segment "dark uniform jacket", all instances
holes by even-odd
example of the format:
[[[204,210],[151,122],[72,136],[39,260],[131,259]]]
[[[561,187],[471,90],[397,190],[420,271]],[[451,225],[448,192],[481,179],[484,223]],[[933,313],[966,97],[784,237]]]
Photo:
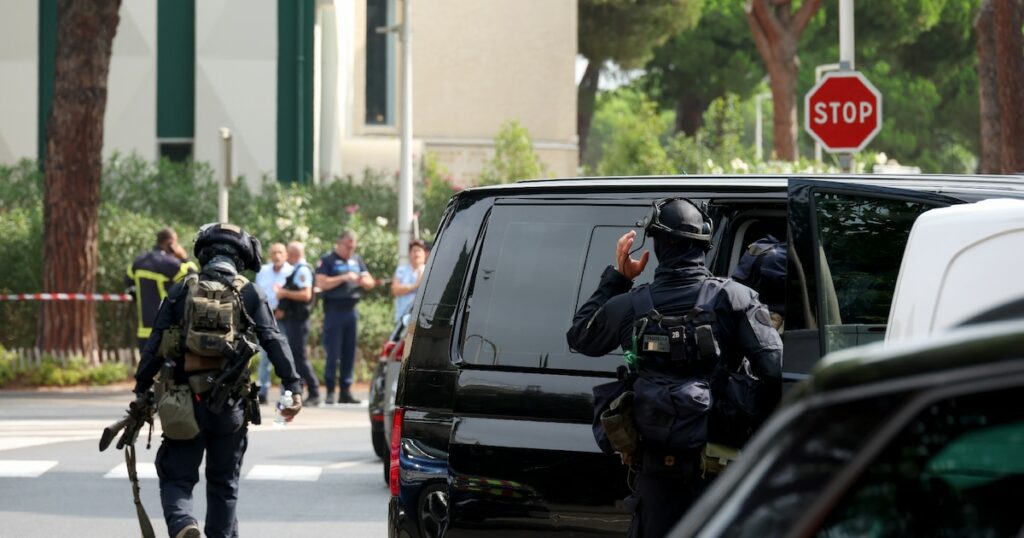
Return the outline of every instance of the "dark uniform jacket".
[[[352,310],[362,297],[363,290],[358,282],[345,282],[336,287],[321,293],[324,303],[325,310]],[[349,259],[342,259],[336,252],[332,251],[321,257],[316,273],[328,276],[335,276],[349,272],[363,273],[369,270],[359,255],[354,253]]]
[[[138,328],[137,337],[141,339],[148,338],[161,301],[167,296],[170,285],[180,281],[189,274],[198,270],[192,261],[182,261],[171,254],[159,249],[153,249],[138,256],[127,270],[125,282],[134,287]]]
[[[258,286],[250,282],[241,291],[243,306],[255,324],[254,330],[261,348],[265,350],[274,368],[275,373],[281,378],[283,387],[295,394],[301,394],[301,385],[295,369],[292,354],[285,338],[279,331],[265,296]],[[154,376],[159,372],[163,359],[157,355],[163,331],[173,325],[180,325],[183,321],[187,291],[187,287],[182,283],[177,283],[169,290],[167,298],[161,305],[154,323],[152,332],[143,350],[141,361],[135,376],[136,381],[135,392],[140,393],[152,386]],[[178,364],[175,371],[175,383],[188,383],[183,364]],[[224,273],[225,277],[232,278],[231,274]],[[201,274],[199,278],[206,278],[205,274]],[[211,269],[203,268],[205,273]]]
[[[713,309],[716,316],[714,332],[722,353],[722,359],[733,363],[745,356],[750,363],[753,373],[767,383],[767,392],[781,391],[782,343],[778,333],[772,328],[770,315],[765,306],[758,301],[757,293],[747,287],[729,280],[722,291],[717,294]],[[621,346],[624,350],[630,349],[633,323],[636,316],[628,293],[633,283],[612,267],[607,267],[603,273],[597,290],[577,311],[566,337],[570,347],[581,353],[591,356],[602,356]],[[658,267],[650,287],[654,307],[665,316],[685,316],[694,306],[703,280],[712,275],[702,264],[678,268]]]

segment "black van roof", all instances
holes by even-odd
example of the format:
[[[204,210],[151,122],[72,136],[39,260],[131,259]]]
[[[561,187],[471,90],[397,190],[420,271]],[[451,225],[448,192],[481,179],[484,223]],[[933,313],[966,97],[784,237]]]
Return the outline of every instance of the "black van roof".
[[[713,175],[647,176],[634,177],[624,176],[564,178],[525,180],[514,183],[470,188],[463,191],[480,195],[517,192],[525,194],[549,191],[577,191],[581,189],[602,191],[627,190],[661,190],[667,188],[695,188],[700,189],[733,188],[744,190],[781,190],[786,188],[790,180],[807,180],[889,187],[958,195],[971,199],[1004,196],[1024,199],[1024,176],[974,175],[932,175],[848,174],[844,175],[810,174],[793,174],[789,175]]]

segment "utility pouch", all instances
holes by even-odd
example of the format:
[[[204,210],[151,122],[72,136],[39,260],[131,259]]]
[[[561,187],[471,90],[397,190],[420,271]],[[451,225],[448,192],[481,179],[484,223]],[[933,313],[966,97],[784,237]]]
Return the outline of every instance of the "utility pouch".
[[[718,357],[721,353],[711,325],[699,325],[694,330],[694,338],[697,349],[702,359],[713,359]]]
[[[169,439],[176,440],[190,440],[196,437],[200,431],[195,416],[193,405],[193,394],[191,388],[187,385],[169,385],[165,389],[158,402],[157,412],[160,418],[163,435]]]
[[[721,472],[730,464],[739,458],[741,451],[734,447],[712,443],[707,443],[701,452],[701,476],[705,477],[709,474],[715,475]]]
[[[639,439],[633,419],[633,405],[634,391],[626,391],[617,397],[600,416],[601,423],[612,449],[620,454],[631,455],[636,451]]]
[[[199,395],[204,395],[210,392],[213,388],[215,383],[215,379],[212,372],[210,373],[202,373],[189,376],[188,381],[189,386],[194,394]]]
[[[158,349],[158,355],[165,359],[177,360],[182,358],[183,349],[182,348],[182,331],[180,326],[174,325],[162,331],[161,340]]]

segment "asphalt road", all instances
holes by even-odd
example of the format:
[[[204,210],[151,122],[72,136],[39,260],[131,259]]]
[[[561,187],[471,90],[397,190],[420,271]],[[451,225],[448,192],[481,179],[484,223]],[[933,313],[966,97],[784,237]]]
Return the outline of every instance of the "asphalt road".
[[[128,392],[70,393],[0,392],[0,537],[47,536],[103,537],[140,535],[122,452],[113,447],[102,453],[97,450],[100,430],[121,416],[128,402]],[[272,407],[263,406],[264,425],[250,428],[249,447],[243,464],[238,513],[241,537],[323,536],[385,536],[388,493],[381,465],[371,449],[366,404],[359,406],[335,406],[304,409],[292,424],[282,427],[271,426]],[[159,442],[159,430],[155,431],[151,450],[146,450],[143,435],[137,446],[142,499],[158,536],[166,536],[153,461]],[[195,514],[201,522],[205,511],[205,480],[196,487]]]

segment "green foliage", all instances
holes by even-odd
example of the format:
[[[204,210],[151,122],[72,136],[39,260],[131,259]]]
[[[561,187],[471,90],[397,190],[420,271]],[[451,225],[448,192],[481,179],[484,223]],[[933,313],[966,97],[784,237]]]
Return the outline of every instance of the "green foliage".
[[[28,385],[33,386],[54,386],[61,387],[85,384],[94,385],[108,385],[129,380],[134,370],[127,364],[110,362],[92,365],[82,356],[74,356],[62,361],[54,356],[44,355],[38,365],[19,365],[16,355],[0,346],[0,387]]]
[[[648,59],[652,49],[680,30],[692,26],[699,19],[703,0],[579,0],[578,41],[579,53],[591,61],[603,62],[608,59],[624,67],[639,67]]]
[[[42,200],[43,188],[43,176],[34,160],[23,159],[16,164],[9,166],[0,166],[0,183],[3,187],[0,191],[0,216],[11,209],[30,209],[38,202]]]
[[[655,104],[643,94],[631,88],[620,88],[618,91],[599,93],[591,130],[592,135],[587,150],[590,162],[596,161],[596,172],[600,175],[635,175],[668,174],[676,172],[663,146],[663,141],[671,130],[671,119],[669,115],[658,113]]]
[[[511,120],[502,125],[495,139],[495,153],[493,157],[485,166],[480,176],[478,184],[487,185],[506,183],[527,179],[537,179],[547,175],[547,170],[534,150],[530,135],[527,129],[516,120]]]
[[[428,152],[424,158],[423,170],[424,184],[421,197],[422,199],[419,220],[421,234],[432,239],[436,236],[437,229],[444,211],[449,201],[458,191],[452,184],[451,177],[447,170],[438,163],[436,155]]]

